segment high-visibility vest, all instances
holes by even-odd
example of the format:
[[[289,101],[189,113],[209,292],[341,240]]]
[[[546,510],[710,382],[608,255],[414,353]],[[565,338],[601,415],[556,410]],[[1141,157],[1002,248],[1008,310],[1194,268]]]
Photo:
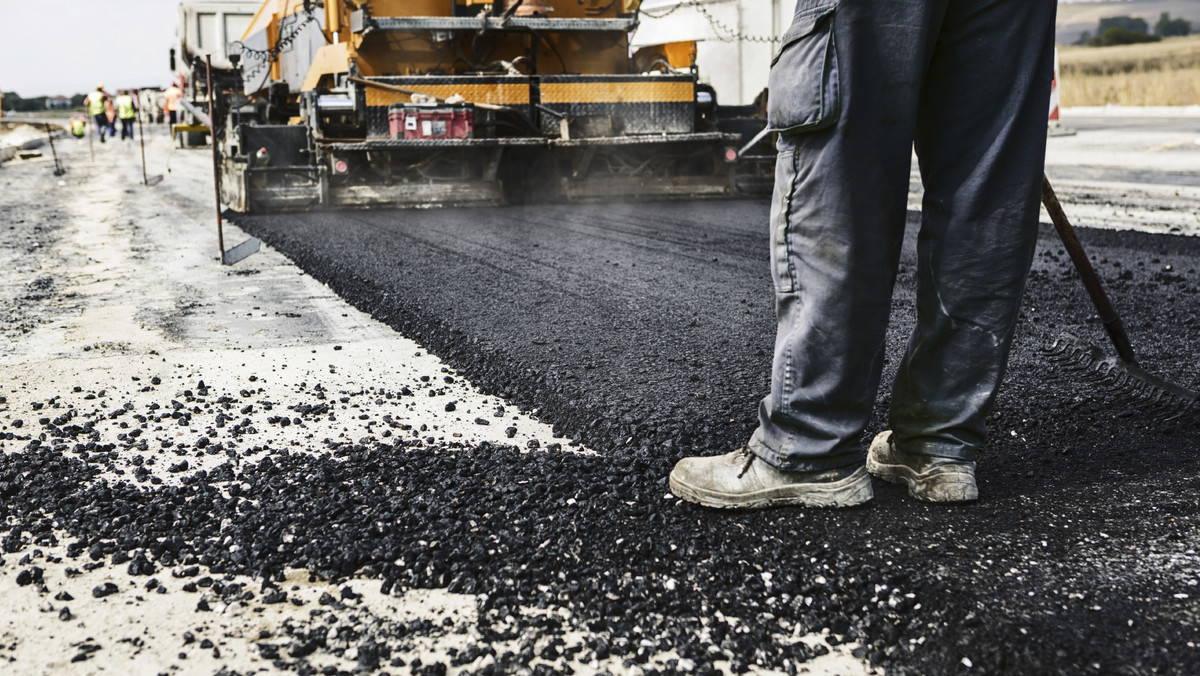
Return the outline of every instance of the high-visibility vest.
[[[83,119],[76,118],[71,121],[71,128],[73,135],[82,136],[85,132],[85,123]]]
[[[105,112],[104,98],[104,94],[99,91],[93,91],[87,96],[88,110],[90,115],[97,115]]]
[[[135,117],[135,112],[132,95],[122,95],[117,97],[116,101],[116,105],[118,112],[118,116],[122,119],[131,119]]]
[[[182,96],[182,91],[173,85],[164,92],[164,111],[168,112],[178,110],[178,104]]]

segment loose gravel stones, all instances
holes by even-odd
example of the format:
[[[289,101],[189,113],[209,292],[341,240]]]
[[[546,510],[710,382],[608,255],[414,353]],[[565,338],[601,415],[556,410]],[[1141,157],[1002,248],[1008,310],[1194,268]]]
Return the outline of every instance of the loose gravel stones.
[[[96,598],[103,598],[117,593],[121,590],[113,583],[107,582],[92,589],[92,596]]]

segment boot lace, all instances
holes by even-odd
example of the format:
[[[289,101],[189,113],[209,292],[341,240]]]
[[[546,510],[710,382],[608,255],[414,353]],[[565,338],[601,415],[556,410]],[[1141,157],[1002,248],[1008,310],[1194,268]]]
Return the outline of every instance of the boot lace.
[[[749,469],[757,456],[751,452],[748,446],[743,446],[734,452],[741,456],[739,459],[743,464],[736,478],[741,478]]]

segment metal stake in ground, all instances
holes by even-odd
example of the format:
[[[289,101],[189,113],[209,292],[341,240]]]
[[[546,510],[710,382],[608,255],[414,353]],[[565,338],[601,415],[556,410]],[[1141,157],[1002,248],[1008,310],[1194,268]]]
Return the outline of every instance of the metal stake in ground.
[[[211,55],[206,55],[206,77],[208,101],[210,141],[212,148],[215,196],[218,231],[218,238],[219,250],[223,259],[225,249],[223,235],[223,226],[221,214],[219,155],[216,134],[216,119],[214,113],[214,93],[212,81],[212,74]]]
[[[91,130],[94,123],[94,121],[90,120],[85,123],[85,126],[89,141],[89,148],[91,163],[95,164],[94,163],[94,142],[93,135]]]
[[[221,212],[220,177],[220,158],[218,146],[218,132],[217,127],[218,119],[215,113],[215,105],[216,93],[213,87],[211,57],[206,55],[206,76],[208,95],[209,123],[210,139],[212,149],[219,246],[222,265],[232,265],[258,251],[260,242],[255,238],[251,238],[227,251],[224,246],[223,227]]]
[[[54,174],[56,176],[61,176],[65,174],[66,170],[58,158],[54,144],[52,129],[50,123],[45,123],[45,129],[47,133],[55,165]]]
[[[141,147],[141,154],[143,173],[144,185],[148,187],[156,185],[163,180],[163,175],[157,175],[152,178],[147,178],[144,137],[144,129],[142,123],[142,112],[140,109],[137,114],[139,139]]]

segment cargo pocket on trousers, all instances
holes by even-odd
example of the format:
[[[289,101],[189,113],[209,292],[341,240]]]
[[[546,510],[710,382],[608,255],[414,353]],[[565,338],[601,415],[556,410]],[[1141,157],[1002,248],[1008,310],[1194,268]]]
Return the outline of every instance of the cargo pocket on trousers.
[[[784,134],[790,134],[817,130],[831,125],[837,121],[840,111],[840,95],[836,48],[833,24],[837,2],[822,2],[812,7],[805,7],[805,0],[801,0],[791,25],[782,38],[782,46],[772,62],[769,78],[768,123],[772,130]]]
[[[796,153],[794,149],[781,149],[777,156],[775,183],[772,200],[770,222],[771,234],[770,251],[773,283],[777,294],[791,294],[797,290],[797,281],[793,258],[792,240],[793,214],[793,200],[797,178]]]

